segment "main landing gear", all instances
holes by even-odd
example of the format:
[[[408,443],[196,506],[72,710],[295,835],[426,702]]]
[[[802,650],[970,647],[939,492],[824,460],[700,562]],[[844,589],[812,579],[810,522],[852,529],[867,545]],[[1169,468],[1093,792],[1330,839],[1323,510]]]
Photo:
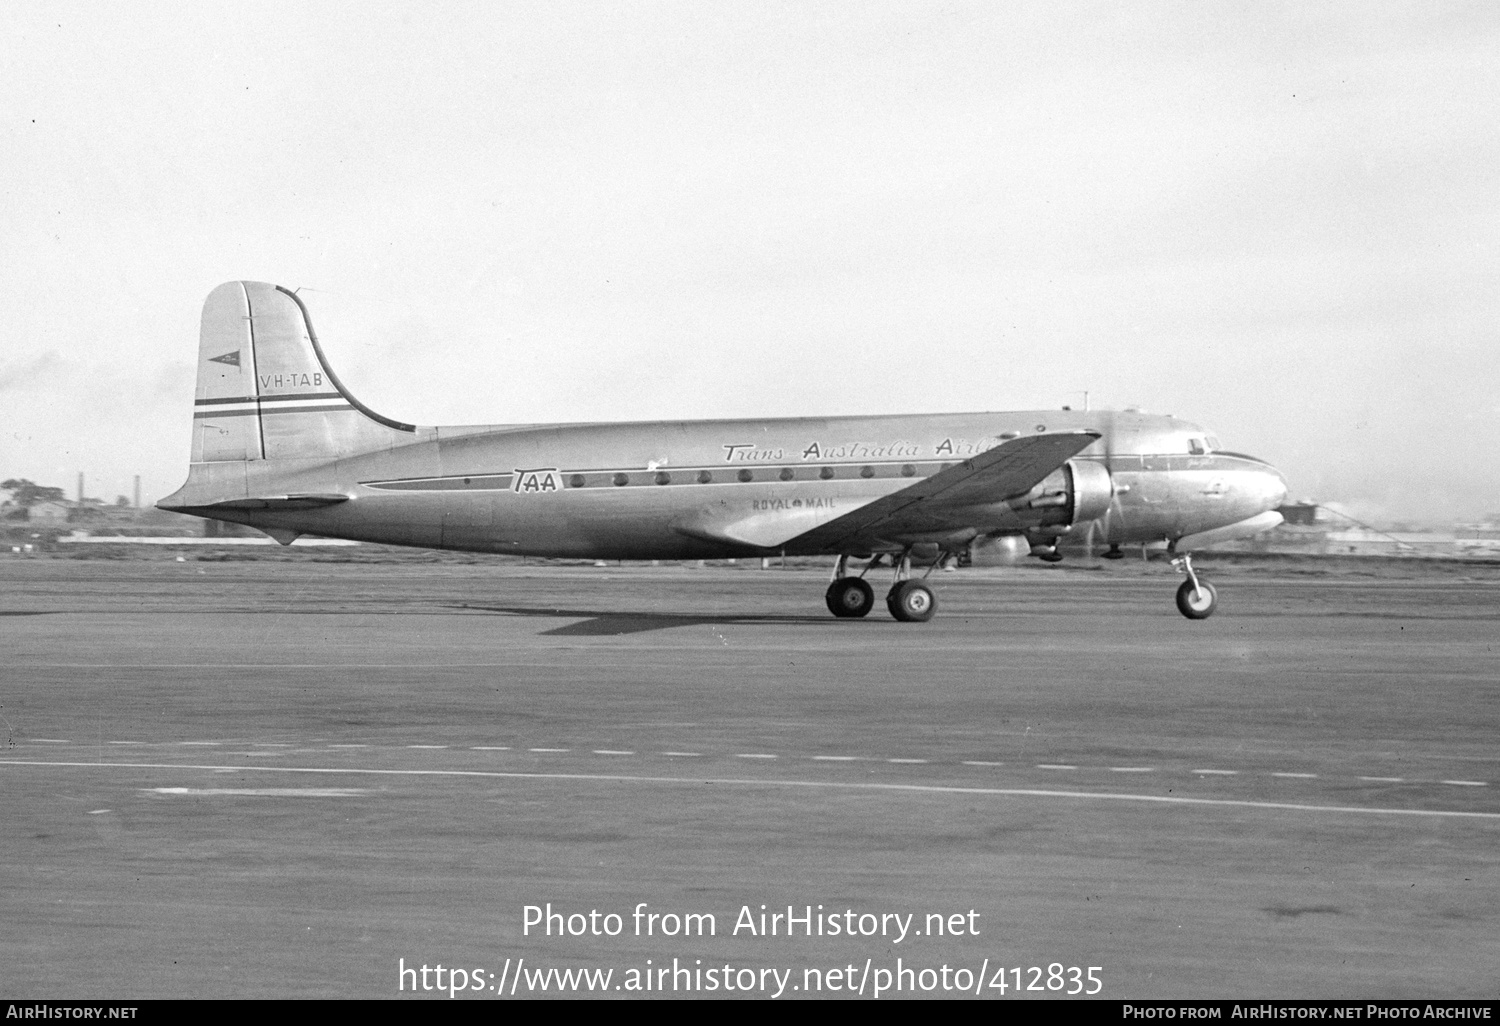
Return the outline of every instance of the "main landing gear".
[[[926,622],[936,613],[936,600],[932,591],[922,581],[911,579],[909,553],[903,553],[895,563],[895,581],[886,598],[887,607],[895,620],[907,622]],[[827,606],[834,616],[841,618],[858,618],[868,614],[874,605],[873,589],[863,576],[879,562],[878,556],[867,565],[860,576],[846,576],[848,555],[841,555],[836,564],[832,581],[825,595]]]
[[[1217,594],[1213,586],[1207,582],[1200,580],[1192,567],[1190,553],[1185,553],[1172,560],[1172,564],[1177,571],[1186,575],[1188,579],[1181,584],[1176,593],[1176,605],[1181,614],[1188,619],[1203,620],[1212,615],[1217,606]]]

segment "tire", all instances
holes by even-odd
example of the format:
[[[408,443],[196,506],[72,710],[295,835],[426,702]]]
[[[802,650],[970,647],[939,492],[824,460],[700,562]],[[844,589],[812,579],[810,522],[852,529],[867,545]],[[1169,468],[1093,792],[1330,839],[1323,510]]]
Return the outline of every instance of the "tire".
[[[827,590],[825,597],[827,606],[835,617],[844,618],[858,618],[867,615],[873,607],[874,598],[873,591],[869,584],[861,578],[853,577],[844,577],[834,581]]]
[[[1213,586],[1207,582],[1199,581],[1197,594],[1191,579],[1182,583],[1176,593],[1176,604],[1183,617],[1194,620],[1203,620],[1212,615],[1217,608],[1217,594]]]
[[[925,622],[931,619],[936,611],[936,600],[931,590],[923,583],[913,580],[900,581],[892,588],[887,597],[887,603],[890,613],[896,620],[906,622]]]

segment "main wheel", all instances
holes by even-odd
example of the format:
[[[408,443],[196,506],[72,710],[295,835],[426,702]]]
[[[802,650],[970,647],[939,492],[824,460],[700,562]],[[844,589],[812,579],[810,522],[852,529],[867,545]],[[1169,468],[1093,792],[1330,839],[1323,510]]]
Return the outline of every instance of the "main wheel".
[[[897,583],[887,595],[887,605],[893,617],[899,621],[910,622],[925,622],[932,618],[936,610],[936,600],[930,589],[919,581],[913,580],[906,580]]]
[[[1176,593],[1176,604],[1183,617],[1195,620],[1205,619],[1212,615],[1217,605],[1217,596],[1214,587],[1210,584],[1200,580],[1196,590],[1191,579],[1182,583]]]
[[[843,577],[831,583],[825,595],[827,606],[834,616],[842,618],[854,618],[866,616],[873,606],[874,598],[872,588],[864,579],[855,577]]]

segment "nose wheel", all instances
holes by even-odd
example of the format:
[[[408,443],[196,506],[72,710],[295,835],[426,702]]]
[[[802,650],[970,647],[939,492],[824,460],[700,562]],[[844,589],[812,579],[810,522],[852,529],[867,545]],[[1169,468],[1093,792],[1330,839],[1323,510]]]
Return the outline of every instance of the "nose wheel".
[[[1179,586],[1176,593],[1176,604],[1179,611],[1184,617],[1194,620],[1203,620],[1212,615],[1217,608],[1217,593],[1212,585],[1200,579],[1192,568],[1190,554],[1185,554],[1172,560],[1172,564],[1177,571],[1186,575],[1188,579]]]

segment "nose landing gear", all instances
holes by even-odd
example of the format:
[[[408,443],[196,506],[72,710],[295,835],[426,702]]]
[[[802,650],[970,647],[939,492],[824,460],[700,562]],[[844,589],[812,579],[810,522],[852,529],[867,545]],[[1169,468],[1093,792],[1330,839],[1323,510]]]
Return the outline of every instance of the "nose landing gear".
[[[1217,606],[1217,593],[1212,585],[1199,579],[1192,567],[1190,553],[1185,553],[1172,560],[1172,565],[1178,572],[1186,575],[1188,579],[1181,584],[1176,593],[1176,605],[1182,615],[1188,619],[1203,620],[1212,615]]]

